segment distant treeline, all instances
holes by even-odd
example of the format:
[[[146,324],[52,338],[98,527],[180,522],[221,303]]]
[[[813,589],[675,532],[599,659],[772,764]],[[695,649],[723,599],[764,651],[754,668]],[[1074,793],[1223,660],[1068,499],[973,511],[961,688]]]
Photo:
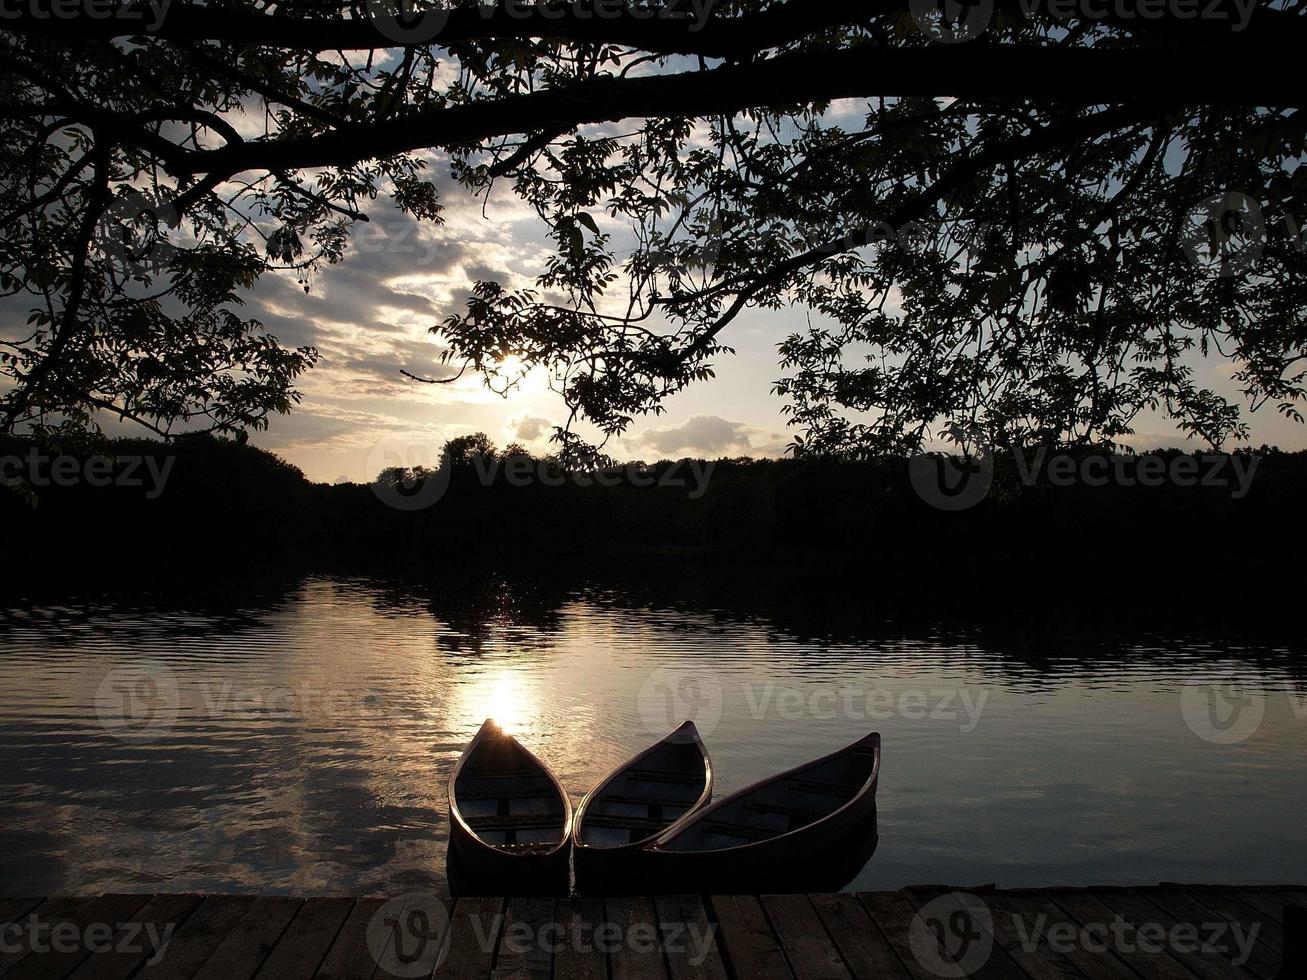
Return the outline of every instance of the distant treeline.
[[[298,469],[270,453],[234,441],[196,437],[167,443],[124,439],[58,447],[0,439],[0,502],[7,573],[39,569],[108,576],[120,570],[242,568],[268,562],[473,563],[544,567],[566,558],[601,562],[655,560],[661,555],[834,566],[893,581],[901,588],[999,587],[1020,572],[1054,589],[1060,581],[1102,581],[1107,602],[1111,575],[1122,572],[1222,591],[1222,581],[1258,576],[1297,556],[1307,480],[1307,454],[1264,450],[1227,456],[1167,452],[1141,457],[1108,457],[1085,449],[995,456],[979,463],[938,459],[661,461],[572,474],[519,448],[499,451],[482,436],[453,441],[439,470],[387,470],[372,484],[311,484]]]

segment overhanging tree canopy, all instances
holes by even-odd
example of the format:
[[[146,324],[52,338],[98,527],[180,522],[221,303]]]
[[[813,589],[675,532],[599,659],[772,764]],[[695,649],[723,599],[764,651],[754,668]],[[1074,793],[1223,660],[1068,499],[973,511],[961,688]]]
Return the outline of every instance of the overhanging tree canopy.
[[[1253,406],[1268,402],[1294,417],[1304,393],[1304,255],[1297,221],[1307,186],[1299,56],[1307,30],[1303,4],[1082,3],[1069,19],[1032,0],[1006,0],[953,12],[988,28],[966,43],[948,43],[952,23],[903,0],[742,0],[712,4],[591,0],[543,5],[458,3],[403,17],[372,3],[112,5],[114,16],[49,16],[36,0],[1,19],[0,290],[36,297],[25,335],[0,337],[4,427],[83,426],[107,410],[163,431],[180,424],[236,432],[293,406],[295,380],[316,358],[312,349],[287,350],[238,312],[240,293],[260,275],[339,260],[370,199],[383,191],[418,220],[441,220],[425,157],[478,193],[503,180],[546,221],[557,249],[531,292],[488,281],[434,327],[447,362],[511,385],[517,373],[544,366],[574,412],[612,435],[710,371],[729,350],[731,327],[749,306],[788,310],[804,325],[781,343],[780,393],[797,426],[800,451],[856,453],[915,450],[936,422],[1001,443],[1114,440],[1152,406],[1213,443],[1244,431],[1239,409],[1194,379],[1195,353],[1221,354]]]

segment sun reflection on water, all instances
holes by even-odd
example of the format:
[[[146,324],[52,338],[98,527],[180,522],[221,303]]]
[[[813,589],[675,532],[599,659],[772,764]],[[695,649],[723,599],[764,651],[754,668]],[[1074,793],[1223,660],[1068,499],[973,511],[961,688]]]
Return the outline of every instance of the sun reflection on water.
[[[512,669],[499,669],[477,675],[476,679],[462,687],[456,717],[458,722],[475,728],[488,718],[492,718],[507,732],[520,734],[533,728],[539,719],[540,710],[538,696],[535,686],[526,682],[520,672]]]

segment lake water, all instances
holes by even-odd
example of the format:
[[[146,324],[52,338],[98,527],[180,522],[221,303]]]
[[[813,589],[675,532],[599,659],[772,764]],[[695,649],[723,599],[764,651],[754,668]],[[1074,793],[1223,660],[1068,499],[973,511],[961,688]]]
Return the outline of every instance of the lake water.
[[[714,759],[719,795],[878,730],[884,738],[878,850],[850,886],[876,889],[931,882],[1004,885],[1307,880],[1307,699],[1300,648],[1144,633],[1071,643],[1055,626],[1034,634],[887,622],[841,631],[798,631],[764,612],[708,608],[693,601],[652,601],[628,590],[554,583],[544,596],[493,581],[473,596],[365,578],[309,576],[265,593],[195,604],[179,599],[22,601],[0,613],[0,893],[190,890],[383,894],[413,888],[445,889],[448,772],[482,719],[493,715],[553,767],[576,800],[601,775],[693,712]]]

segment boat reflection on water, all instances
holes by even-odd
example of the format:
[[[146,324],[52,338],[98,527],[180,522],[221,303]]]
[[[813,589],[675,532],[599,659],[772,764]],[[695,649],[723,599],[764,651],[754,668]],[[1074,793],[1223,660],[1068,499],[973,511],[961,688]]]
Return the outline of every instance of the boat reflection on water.
[[[631,877],[624,882],[614,881],[603,889],[578,889],[578,893],[593,897],[640,894],[731,894],[839,892],[855,879],[875,853],[879,841],[876,811],[874,807],[869,816],[819,853],[806,853],[801,860],[779,864],[763,862],[756,866],[709,870],[691,880],[661,880],[655,876]],[[446,868],[451,895],[455,897],[495,896],[508,897],[549,895],[563,897],[570,891],[559,881],[543,886],[539,880],[514,876],[496,876],[469,869],[451,849]]]

